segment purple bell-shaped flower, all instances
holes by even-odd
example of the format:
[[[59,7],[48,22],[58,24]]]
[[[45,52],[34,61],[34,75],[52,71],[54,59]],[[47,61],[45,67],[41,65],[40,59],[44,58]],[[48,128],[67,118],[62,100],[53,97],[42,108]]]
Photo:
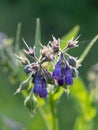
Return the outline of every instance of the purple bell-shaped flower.
[[[48,93],[47,92],[46,86],[47,87],[46,79],[44,78],[41,79],[42,84],[42,88],[39,96],[43,98],[46,98]]]
[[[57,80],[59,86],[62,86],[64,83],[64,69],[62,67],[62,63],[60,59],[55,66],[55,68],[52,74],[53,79]]]
[[[41,91],[39,95],[41,98],[46,98],[48,93],[47,94],[47,89],[43,87],[42,86]]]
[[[47,94],[46,84],[46,80],[45,79],[41,77],[42,76],[38,74],[38,75],[35,76],[34,81],[34,85],[33,92],[38,95],[42,98],[46,98]]]
[[[68,85],[72,85],[73,83],[72,72],[69,66],[66,64],[65,73],[65,84]]]
[[[34,86],[33,91],[34,93],[39,95],[41,90],[42,85],[41,82],[41,76],[40,75],[36,75],[34,78]]]
[[[55,66],[55,68],[52,74],[53,79],[58,80],[61,76],[62,78],[62,69],[61,62],[59,60]]]
[[[59,78],[58,81],[57,81],[59,86],[63,86],[64,82],[64,78],[62,77],[63,78]]]

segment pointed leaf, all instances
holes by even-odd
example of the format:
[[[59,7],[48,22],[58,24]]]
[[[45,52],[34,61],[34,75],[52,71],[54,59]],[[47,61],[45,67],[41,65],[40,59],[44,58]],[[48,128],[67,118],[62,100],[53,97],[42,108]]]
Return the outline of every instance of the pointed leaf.
[[[18,23],[16,33],[15,46],[15,52],[17,53],[19,50],[19,43],[20,39],[21,29],[22,24],[20,23]]]
[[[91,49],[94,44],[95,44],[98,39],[98,35],[96,35],[88,45],[85,49],[81,55],[79,59],[79,63],[81,63],[85,58]]]
[[[35,39],[35,45],[36,55],[39,59],[40,53],[40,49],[41,45],[40,47],[41,39],[41,34],[40,23],[40,19],[38,17],[36,20],[36,26]]]
[[[59,86],[59,90],[53,95],[53,100],[55,100],[55,101],[59,99],[63,94],[64,92],[64,88],[60,87]]]
[[[96,111],[95,107],[92,106],[92,102],[90,98],[89,94],[84,84],[81,79],[76,79],[74,82],[73,86],[72,86],[70,91],[73,98],[74,100],[75,98],[75,102],[78,107],[77,106],[78,110],[78,111],[81,116],[85,121],[86,122],[90,121],[95,117]]]

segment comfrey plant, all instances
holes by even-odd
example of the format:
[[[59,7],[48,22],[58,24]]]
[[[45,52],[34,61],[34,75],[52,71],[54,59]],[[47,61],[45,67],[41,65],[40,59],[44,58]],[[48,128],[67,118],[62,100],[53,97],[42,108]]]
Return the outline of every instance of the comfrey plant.
[[[72,88],[72,94],[75,99],[77,103],[80,107],[79,108],[80,113],[84,113],[79,115],[79,118],[76,119],[76,122],[74,128],[76,130],[80,129],[80,122],[85,123],[84,129],[88,127],[88,120],[92,120],[95,115],[95,109],[93,109],[91,105],[93,103],[89,100],[89,96],[86,91],[84,85],[80,79],[79,80],[79,84],[77,80],[74,84],[74,78],[78,78],[78,69],[81,63],[84,59],[88,53],[91,48],[98,38],[98,36],[95,37],[90,43],[81,55],[79,59],[78,59],[73,56],[69,55],[68,51],[77,47],[78,47],[78,41],[79,35],[77,38],[77,33],[79,29],[77,26],[66,36],[60,40],[61,39],[57,39],[53,36],[52,35],[53,40],[48,42],[49,43],[45,46],[41,44],[40,33],[40,26],[39,19],[37,19],[37,25],[36,30],[35,43],[33,48],[28,45],[22,37],[22,39],[25,44],[27,48],[28,49],[23,49],[24,53],[28,56],[27,57],[22,53],[23,56],[18,56],[17,53],[15,55],[18,60],[23,66],[25,72],[28,76],[28,78],[21,83],[19,88],[16,90],[15,94],[20,92],[24,95],[25,99],[24,103],[32,113],[34,113],[36,108],[38,110],[43,120],[45,125],[48,130],[58,130],[58,122],[56,110],[56,105],[58,100],[64,92],[66,92],[68,96],[70,91],[69,88],[71,85],[73,89],[74,87],[74,91]],[[87,103],[85,102],[88,102],[90,109],[89,113],[94,113],[89,115],[87,120],[85,117],[85,114],[88,110]],[[47,103],[47,107],[50,111],[46,114],[45,109],[45,103]],[[85,100],[81,100],[81,99],[83,92],[86,98]],[[87,109],[82,108],[83,104]],[[50,126],[48,122],[51,120],[51,124]],[[50,115],[50,118],[48,118],[48,114]],[[75,96],[78,94],[80,96]]]
[[[47,45],[42,45],[41,43],[40,28],[40,23],[38,18],[37,20],[36,33],[35,38],[35,42],[33,47],[30,47],[25,41],[23,37],[22,39],[26,46],[26,48],[21,51],[19,47],[20,35],[21,24],[18,24],[18,26],[16,34],[15,45],[13,45],[13,41],[6,37],[2,38],[4,40],[0,39],[0,59],[1,57],[0,67],[2,64],[2,71],[4,67],[4,65],[8,67],[10,71],[10,75],[14,78],[14,83],[22,81],[19,87],[16,91],[15,94],[21,92],[24,98],[25,98],[24,103],[31,113],[34,114],[35,110],[39,113],[47,130],[57,130],[59,129],[58,125],[57,106],[56,106],[59,100],[60,102],[60,97],[64,94],[62,93],[66,92],[68,96],[70,91],[70,95],[75,102],[75,106],[78,106],[75,112],[80,111],[77,114],[76,120],[74,124],[73,130],[77,130],[81,129],[81,125],[83,130],[90,130],[88,129],[92,127],[92,121],[95,116],[96,112],[95,108],[92,105],[92,101],[89,96],[88,91],[85,89],[86,87],[80,77],[78,79],[78,69],[81,63],[84,59],[88,53],[91,48],[94,44],[98,38],[98,35],[92,40],[83,52],[80,57],[81,58],[76,58],[73,56],[69,55],[69,50],[73,49],[77,47],[78,47],[78,41],[79,35],[77,38],[78,30],[79,32],[79,27],[77,26],[72,29],[69,33],[62,38],[60,39],[56,39],[53,35],[51,41],[49,41]],[[22,67],[21,68],[19,63],[17,62],[21,63]],[[38,118],[36,122],[38,123]],[[37,126],[35,122],[36,127],[33,128],[36,128]],[[40,129],[39,126],[38,129]],[[67,107],[66,110],[67,112]],[[62,114],[61,112],[60,115]]]
[[[31,92],[33,88],[33,92],[36,96],[37,95],[42,98],[46,98],[48,94],[49,88],[48,89],[48,84],[52,84],[55,86],[57,83],[59,87],[60,86],[67,88],[71,85],[73,84],[73,78],[79,77],[78,76],[78,62],[77,58],[75,58],[69,55],[67,52],[69,49],[74,48],[78,46],[77,44],[78,42],[76,38],[75,40],[71,39],[68,43],[67,46],[62,50],[60,47],[60,39],[56,39],[53,35],[53,41],[50,41],[47,46],[40,45],[42,46],[42,47],[40,51],[40,55],[39,59],[37,58],[35,49],[37,48],[33,47],[34,48],[29,47],[23,38],[23,40],[28,50],[23,49],[25,50],[23,51],[32,58],[34,62],[30,63],[31,62],[27,59],[28,63],[27,61],[24,67],[24,71],[28,74],[29,72],[32,78],[32,82],[34,85],[34,86],[31,90]],[[52,69],[53,67],[52,74],[49,70],[49,66],[47,67],[46,68],[44,64],[47,62],[48,65],[51,64]],[[15,56],[21,60],[19,56]],[[19,89],[18,90],[19,92]]]

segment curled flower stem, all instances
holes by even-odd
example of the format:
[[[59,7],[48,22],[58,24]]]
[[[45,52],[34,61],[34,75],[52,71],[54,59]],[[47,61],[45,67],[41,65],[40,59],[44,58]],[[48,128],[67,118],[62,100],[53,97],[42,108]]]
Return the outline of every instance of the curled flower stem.
[[[81,55],[79,59],[79,64],[84,60],[90,50],[94,44],[98,39],[98,35],[96,35],[86,48]]]
[[[58,130],[58,121],[56,115],[56,109],[55,104],[53,100],[53,96],[52,93],[49,93],[49,100],[51,112],[52,116],[52,120],[53,126],[52,130]]]

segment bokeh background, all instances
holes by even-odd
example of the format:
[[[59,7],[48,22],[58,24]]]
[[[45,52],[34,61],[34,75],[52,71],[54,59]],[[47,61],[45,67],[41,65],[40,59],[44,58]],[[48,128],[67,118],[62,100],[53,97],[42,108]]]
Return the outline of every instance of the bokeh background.
[[[41,21],[41,23],[42,43],[45,44],[50,40],[52,39],[51,37],[52,33],[56,38],[60,38],[73,28],[76,24],[80,26],[80,30],[79,34],[81,34],[81,38],[80,36],[79,41],[80,46],[78,51],[78,49],[71,53],[75,56],[80,56],[80,55],[85,48],[95,35],[98,34],[98,0],[0,0],[0,32],[4,32],[5,33],[10,37],[15,37],[16,33],[16,31],[17,23],[21,22],[22,24],[22,35],[28,43],[32,44],[34,43],[35,23],[36,18],[39,17]],[[30,129],[33,124],[36,130],[36,125],[34,125],[34,118],[38,118],[37,117],[31,118],[28,111],[23,105],[23,100],[21,95],[19,95],[13,96],[13,91],[14,93],[15,89],[12,85],[9,80],[9,77],[10,73],[7,75],[3,73],[0,72],[0,116],[1,116],[0,120],[0,124],[1,130],[3,125],[4,129],[5,130],[9,128],[7,127],[13,124],[16,125],[16,126],[21,127],[21,125]],[[67,100],[64,95],[58,107],[60,113],[59,116],[58,114],[61,128],[61,130],[65,130],[65,126],[68,130],[71,130],[74,122],[75,114],[74,110],[70,108],[72,107],[72,101]],[[81,68],[80,69],[80,74],[82,78],[85,82],[85,84],[89,84],[87,82],[86,75],[91,66],[97,62],[98,62],[98,54],[97,47],[98,49],[98,44],[95,44],[89,54],[84,61]],[[21,41],[21,46],[23,46],[23,44]],[[10,130],[14,130],[10,128],[8,129]],[[12,124],[12,120],[14,120],[14,121]],[[97,126],[96,125],[96,130],[97,130]],[[27,127],[30,126],[29,128]]]

